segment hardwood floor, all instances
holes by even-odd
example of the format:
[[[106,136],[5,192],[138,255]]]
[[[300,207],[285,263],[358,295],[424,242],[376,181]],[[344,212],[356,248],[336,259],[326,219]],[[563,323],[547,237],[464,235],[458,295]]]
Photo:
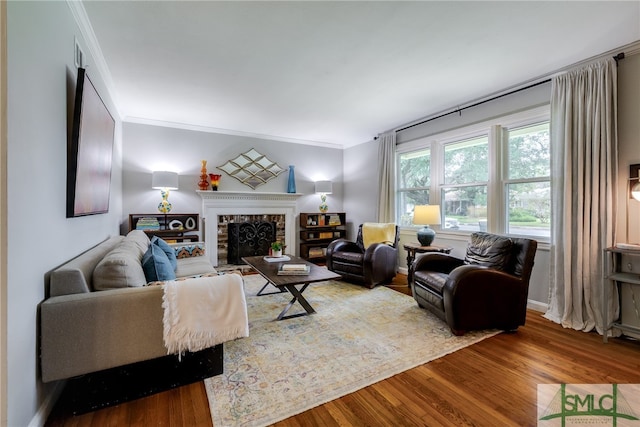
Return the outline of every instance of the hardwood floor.
[[[528,311],[526,325],[514,333],[503,333],[340,398],[278,423],[279,427],[317,426],[535,426],[537,422],[537,385],[551,383],[640,383],[640,342],[629,339],[611,339],[605,345],[600,335],[565,329],[543,318],[539,312]],[[135,401],[75,417],[67,414],[64,409],[56,406],[46,426],[212,426],[204,384],[199,382]],[[398,275],[390,287],[407,294],[406,276]]]

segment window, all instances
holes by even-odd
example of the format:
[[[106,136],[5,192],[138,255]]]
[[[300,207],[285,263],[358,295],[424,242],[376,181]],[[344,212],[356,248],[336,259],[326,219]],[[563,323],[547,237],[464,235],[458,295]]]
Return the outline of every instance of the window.
[[[443,229],[459,230],[475,231],[486,228],[487,210],[487,189],[489,178],[489,137],[485,135],[480,137],[464,141],[445,144],[444,149],[444,183],[441,187],[442,191],[441,207],[445,217]]]
[[[507,223],[506,231],[511,234],[541,236],[550,237],[551,200],[550,177],[550,149],[549,122],[505,130],[507,143],[507,176],[505,180],[505,190],[507,202]]]
[[[412,226],[413,206],[423,204],[439,204],[442,212],[441,230],[456,233],[470,233],[474,231],[487,231],[496,233],[527,236],[533,236],[539,240],[546,240],[550,237],[551,197],[549,107],[547,106],[497,119],[399,145],[397,149],[397,213],[400,226]]]
[[[429,148],[398,155],[397,158],[398,165],[397,169],[398,173],[397,188],[397,215],[400,225],[407,226],[412,225],[413,211],[415,205],[422,205],[429,204],[429,194],[431,182],[431,157]]]

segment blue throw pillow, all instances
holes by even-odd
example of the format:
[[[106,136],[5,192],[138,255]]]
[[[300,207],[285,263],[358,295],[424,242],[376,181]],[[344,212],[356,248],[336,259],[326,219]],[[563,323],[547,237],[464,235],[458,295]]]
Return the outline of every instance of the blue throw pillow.
[[[172,266],[174,271],[176,270],[177,266],[177,260],[176,256],[175,251],[167,242],[157,236],[153,236],[151,240],[151,245],[156,245],[161,248],[164,253],[166,254],[168,259]]]
[[[160,245],[151,244],[142,259],[142,266],[147,282],[158,281],[175,280],[176,278],[175,272],[166,254],[159,246]]]

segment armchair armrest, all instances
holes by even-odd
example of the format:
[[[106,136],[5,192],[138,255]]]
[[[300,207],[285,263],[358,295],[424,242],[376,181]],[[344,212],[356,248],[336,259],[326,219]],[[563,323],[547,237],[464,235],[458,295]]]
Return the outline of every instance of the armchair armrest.
[[[464,265],[464,261],[463,260],[444,253],[427,253],[416,259],[411,266],[408,266],[412,272],[424,270],[435,271],[441,273],[451,273],[454,269]]]
[[[355,242],[349,241],[345,239],[337,239],[330,243],[327,249],[327,255],[338,251],[349,252],[353,252],[362,253],[361,249]]]
[[[508,273],[483,266],[477,265],[462,265],[452,270],[445,284],[444,292],[450,292],[452,296],[457,293],[470,291],[493,294],[494,293],[509,292],[514,289],[519,289],[523,284],[521,279]]]
[[[511,329],[523,324],[526,312],[528,285],[518,277],[501,271],[478,265],[463,265],[453,270],[449,276],[443,288],[443,300],[448,324],[452,327],[452,330],[463,329],[458,327],[461,318],[465,318],[466,324],[486,321],[490,319],[488,324],[506,329]],[[469,321],[472,317],[480,320]]]
[[[326,266],[329,270],[333,270],[333,257],[334,253],[339,252],[351,252],[362,253],[361,249],[356,243],[342,238],[333,241],[328,245],[326,255]]]
[[[363,259],[363,270],[366,283],[370,283],[370,287],[389,281],[389,277],[394,277],[397,271],[398,259],[398,249],[383,243],[372,243],[365,251]]]
[[[396,265],[397,263],[397,249],[394,247],[384,243],[373,243],[365,250],[364,257],[364,261],[365,265],[368,263],[373,263],[382,262],[383,259],[388,260],[390,256],[396,258]]]

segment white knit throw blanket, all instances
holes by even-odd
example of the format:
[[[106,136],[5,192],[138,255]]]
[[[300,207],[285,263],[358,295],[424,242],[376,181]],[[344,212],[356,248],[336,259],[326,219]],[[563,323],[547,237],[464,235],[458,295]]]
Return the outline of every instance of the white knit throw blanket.
[[[164,286],[163,306],[164,310],[163,327],[163,338],[169,354],[181,353],[185,351],[195,352],[228,341],[249,336],[248,316],[242,278],[239,274],[228,274],[219,276],[194,278],[178,281],[168,281]]]

